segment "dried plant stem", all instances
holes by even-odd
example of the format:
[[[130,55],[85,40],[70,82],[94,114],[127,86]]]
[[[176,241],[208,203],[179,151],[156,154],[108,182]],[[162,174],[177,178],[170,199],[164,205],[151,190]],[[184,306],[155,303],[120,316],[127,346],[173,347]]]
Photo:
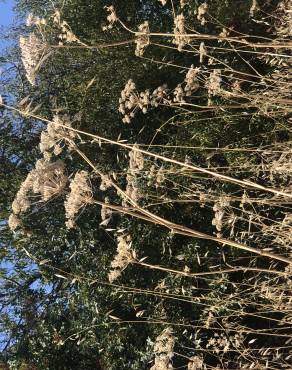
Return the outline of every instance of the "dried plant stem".
[[[95,201],[95,203],[113,210],[138,218],[163,226],[169,229],[173,234],[177,234],[201,239],[210,240],[222,244],[223,246],[226,245],[239,249],[251,252],[261,256],[266,257],[290,264],[292,264],[292,259],[270,253],[266,251],[257,249],[234,241],[210,235],[182,226],[175,224],[149,212],[144,212],[141,214],[138,212],[124,207],[112,205],[103,202]]]
[[[126,41],[122,41],[111,43],[104,43],[92,45],[83,44],[81,45],[74,45],[70,44],[58,45],[48,45],[50,48],[55,49],[101,49],[125,45],[131,44],[135,42],[135,40],[124,40]]]
[[[92,134],[76,129],[70,127],[69,129],[76,132],[96,139],[99,141],[103,141],[112,144],[120,146],[129,150],[133,150],[154,158],[163,160],[163,161],[178,165],[185,168],[188,168],[194,171],[203,173],[219,179],[220,180],[240,185],[240,186],[254,188],[262,191],[269,192],[286,197],[292,198],[292,194],[280,191],[272,188],[268,188],[253,182],[245,180],[241,180],[237,179],[218,173],[209,170],[205,168],[199,167],[192,165],[173,159],[165,157],[161,155],[144,150],[137,147],[133,147],[125,143],[113,140],[97,135]],[[38,117],[34,117],[38,119],[43,119]]]
[[[212,271],[193,273],[177,270],[163,267],[158,265],[154,265],[143,262],[138,261],[140,260],[136,260],[132,263],[153,269],[159,270],[176,274],[188,277],[196,277],[212,275],[217,274],[231,273],[240,271],[247,272],[258,272],[269,273],[278,275],[287,276],[287,273],[281,271],[265,269],[239,266],[227,269]]]
[[[171,222],[160,217],[145,209],[141,207],[128,196],[119,186],[115,184],[113,180],[110,180],[112,184],[119,193],[126,197],[128,201],[132,204],[134,208],[129,208],[118,206],[111,205],[107,203],[96,201],[94,201],[95,203],[110,209],[112,210],[116,210],[121,213],[127,214],[165,227],[169,229],[173,233],[207,240],[211,240],[219,243],[224,245],[228,245],[235,248],[245,250],[256,254],[274,259],[290,264],[292,264],[292,259],[277,255],[261,250],[227,239],[220,238],[216,236],[209,235]],[[92,162],[88,159],[86,155],[82,152],[75,146],[75,149],[80,156],[91,166],[91,168],[101,176],[103,175],[96,168]]]
[[[85,281],[91,285],[94,284],[98,284],[111,287],[116,288],[123,291],[156,296],[161,297],[168,299],[177,300],[188,303],[193,304],[205,306],[210,306],[210,304],[201,302],[202,297],[188,297],[194,299],[187,300],[188,296],[168,293],[158,292],[151,290],[132,287],[96,280],[87,277],[83,275],[79,275],[72,273],[51,265],[49,263],[40,261],[34,256],[24,247],[22,247],[26,255],[32,260],[38,264],[45,266],[61,275],[67,279],[75,279],[79,281]],[[253,330],[248,330],[244,328],[241,328],[244,332],[259,335],[277,336],[278,334],[271,333]],[[259,315],[255,313],[247,313],[243,312],[242,315],[246,315],[264,319],[267,317]],[[233,315],[223,315],[222,318],[227,318]],[[234,316],[238,314],[237,310],[230,310],[234,312]],[[269,318],[269,320],[283,322],[280,320]],[[289,335],[284,335],[280,334],[280,336],[286,337]],[[202,328],[204,327],[198,326],[193,326],[198,328]],[[235,331],[237,330],[231,329],[227,329],[231,331]],[[209,327],[210,330],[214,328]],[[221,331],[226,329],[222,328]],[[265,312],[271,312],[270,310]],[[178,324],[184,326],[186,325],[180,324]]]
[[[232,42],[244,45],[248,47],[255,48],[287,49],[291,47],[292,43],[290,42],[277,43],[273,42],[269,43],[256,43],[250,42],[242,38],[242,36],[232,37],[207,34],[202,34],[195,32],[197,33],[181,33],[180,36],[198,40],[216,40]],[[176,34],[172,33],[154,32],[150,32],[148,36],[157,36],[161,37],[174,38]],[[138,35],[142,33],[140,33],[131,29],[124,23],[118,18],[119,23],[121,24],[123,28],[132,34]]]
[[[234,241],[210,235],[182,226],[175,224],[139,207],[136,202],[133,207],[138,208],[138,212],[129,210],[123,207],[119,207],[119,211],[122,209],[123,213],[131,215],[163,226],[169,229],[173,233],[217,242],[223,245],[228,245],[235,248],[247,251],[266,257],[281,261],[292,265],[292,259],[270,253],[266,251],[257,249]],[[194,166],[141,149],[137,147],[133,147],[123,143],[96,135],[90,134],[80,130],[69,127],[60,123],[59,126],[90,137],[116,145],[118,145],[124,148],[137,151],[146,155],[161,159],[167,162],[173,163],[183,167],[189,168],[196,171],[208,174],[219,179],[245,186],[256,188],[260,190],[267,191],[280,195],[292,198],[292,194],[283,193],[274,189],[267,188],[255,183],[251,182],[234,179],[228,176],[213,172],[206,169]],[[50,123],[51,121],[27,112],[25,113],[16,108],[2,104],[6,108],[17,112],[23,115],[30,116],[36,119]],[[113,206],[101,202],[105,207],[113,209],[118,206]],[[91,164],[92,168],[96,170],[95,166]],[[118,190],[125,194],[119,187]],[[91,162],[86,161],[90,164]],[[134,202],[129,199],[132,203]]]
[[[216,58],[211,57],[219,63],[224,65],[225,67],[226,68],[221,71],[223,72],[227,72],[234,73],[237,75],[241,75],[246,77],[246,79],[243,78],[240,80],[245,81],[251,81],[247,78],[258,79],[259,82],[261,78],[265,78],[263,79],[268,82],[274,83],[274,80],[266,76],[262,76],[257,74],[253,74],[234,69],[235,68],[231,67],[223,61]],[[171,63],[172,62],[166,62],[143,56],[140,56],[141,59],[144,59],[149,61],[152,63],[169,66],[182,70],[190,70],[190,68],[188,67],[183,66]],[[170,48],[176,50],[176,48],[171,46],[167,46],[158,44],[154,44],[152,45],[161,46],[166,48]],[[282,81],[278,81],[279,84],[283,84],[283,86],[287,86],[287,82]],[[217,48],[219,49],[223,49],[226,51],[230,51],[230,50],[234,51],[233,49]],[[278,57],[278,54],[274,54],[273,56],[277,55]],[[193,51],[189,51],[187,52],[191,52]]]
[[[251,181],[237,179],[232,177],[211,171],[205,168],[200,167],[189,164],[173,159],[136,147],[126,144],[123,142],[110,139],[97,135],[91,134],[87,132],[63,125],[60,123],[58,123],[59,126],[75,132],[95,139],[99,142],[100,141],[108,143],[122,147],[128,150],[133,150],[154,158],[162,160],[169,163],[175,164],[181,167],[188,168],[191,170],[209,175],[209,176],[214,177],[220,180],[239,185],[243,187],[252,188],[260,190],[265,192],[269,192],[275,194],[279,196],[287,197],[292,199],[292,194],[287,193],[276,189],[266,187]],[[45,122],[50,123],[51,121],[43,117],[30,113],[22,111],[14,107],[4,104],[0,104],[2,106],[10,110],[12,110],[24,116],[28,116]]]

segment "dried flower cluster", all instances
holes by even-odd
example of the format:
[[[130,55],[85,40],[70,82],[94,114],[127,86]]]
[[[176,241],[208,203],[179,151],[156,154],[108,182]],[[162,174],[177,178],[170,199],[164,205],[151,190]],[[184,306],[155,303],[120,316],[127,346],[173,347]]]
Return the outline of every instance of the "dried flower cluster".
[[[40,66],[43,60],[44,55],[47,48],[46,44],[41,41],[34,33],[30,33],[28,37],[21,36],[19,40],[23,65],[26,71],[26,76],[29,82],[34,86],[36,82],[36,73]]]
[[[171,104],[172,101],[181,104],[185,103],[185,97],[190,96],[199,88],[200,84],[199,85],[198,75],[201,69],[192,65],[189,69],[183,82],[183,83],[177,85],[172,93],[173,99],[169,94],[168,89],[166,84],[158,87],[151,93],[150,90],[146,90],[140,93],[136,90],[136,84],[131,80],[129,80],[122,91],[119,101],[119,112],[123,114],[124,116],[122,120],[125,123],[130,123],[132,118],[134,118],[138,110],[142,110],[145,115],[151,107],[158,107],[159,104]],[[216,79],[212,73],[210,78],[212,85],[211,83],[210,89],[214,89],[211,92],[215,91],[215,81]],[[206,82],[209,86],[210,81]],[[216,75],[217,72],[213,73]]]
[[[219,95],[222,90],[221,89],[221,81],[222,83],[221,70],[219,69],[215,69],[210,73],[209,78],[206,83],[206,86],[208,90],[208,95],[211,96]]]
[[[112,215],[112,210],[105,205],[102,205],[101,212],[101,218],[102,222],[99,224],[102,226],[107,226],[111,219]],[[105,204],[109,204],[109,198],[107,197],[105,197],[105,201],[104,199]]]
[[[200,68],[193,68],[193,64],[190,69],[189,69],[187,73],[184,81],[185,85],[184,88],[181,83],[177,85],[173,92],[173,102],[175,102],[181,104],[185,103],[185,97],[187,96],[191,96],[193,92],[195,92],[199,87],[198,79],[197,77],[200,70]]]
[[[236,334],[233,336],[228,337],[223,333],[219,334],[215,333],[213,337],[209,339],[207,344],[206,347],[207,348],[213,349],[215,353],[219,354],[222,350],[223,353],[227,353],[230,349],[230,347],[236,348],[240,348],[242,345],[244,339],[242,333],[238,334]]]
[[[11,231],[15,231],[17,228],[21,226],[21,222],[18,216],[13,213],[11,213],[8,219],[8,225]]]
[[[38,27],[46,25],[47,23],[46,19],[35,16],[33,14],[29,14],[26,21],[26,25],[29,27],[34,26],[38,26]]]
[[[201,41],[199,49],[199,53],[200,63],[203,63],[204,58],[207,54],[207,50],[206,49],[205,44],[206,43],[202,42]]]
[[[185,103],[185,98],[184,100],[185,95],[184,88],[183,90],[182,84],[178,84],[175,88],[173,92],[174,97],[173,100],[176,103],[181,103],[179,104]]]
[[[183,8],[188,2],[188,0],[180,0],[180,7]],[[165,6],[167,4],[167,0],[157,0],[163,5],[161,6]]]
[[[208,4],[205,2],[203,3],[198,7],[197,12],[197,19],[200,21],[201,25],[205,25],[207,21],[206,20],[205,15],[207,12],[208,8]]]
[[[119,100],[119,112],[124,115],[123,122],[126,123],[130,123],[132,118],[134,118],[137,111],[141,110],[145,115],[150,107],[158,107],[159,103],[163,102],[166,96],[167,92],[167,86],[165,85],[159,87],[155,89],[151,94],[149,90],[139,93],[136,89],[136,84],[130,79],[126,84],[124,89],[122,90],[120,99]]]
[[[36,194],[41,194],[43,201],[47,201],[52,197],[56,195],[61,193],[64,189],[67,182],[67,177],[64,173],[65,165],[63,161],[59,160],[55,162],[50,162],[45,159],[41,159],[36,162],[35,169],[35,173],[33,185],[33,192]]]
[[[155,361],[154,365],[152,366],[150,370],[168,370],[173,369],[171,362],[171,360],[173,356],[173,352],[175,343],[175,339],[173,335],[173,329],[170,327],[165,328],[162,332],[156,339],[154,347]]]
[[[225,27],[224,27],[223,26],[221,33],[220,31],[219,37],[223,38],[224,40],[229,34],[228,28],[227,30]],[[223,41],[223,40],[218,39],[218,41],[219,43]]]
[[[292,214],[290,213],[285,213],[283,218],[281,222],[275,223],[268,226],[263,229],[265,236],[270,235],[272,238],[274,243],[285,248],[292,245]]]
[[[76,173],[73,180],[71,181],[70,186],[71,191],[67,196],[64,205],[65,205],[66,219],[67,217],[66,226],[69,228],[75,228],[75,220],[76,216],[80,209],[86,205],[92,203],[92,192],[88,172],[84,171],[79,171],[81,172]]]
[[[102,175],[101,178],[100,190],[102,191],[106,191],[108,189],[112,186],[112,182],[109,176],[107,175]]]
[[[190,358],[190,363],[189,361],[187,370],[205,370],[206,368],[205,364],[204,366],[203,358],[199,356],[194,356]]]
[[[114,259],[111,263],[112,268],[109,274],[108,273],[108,278],[111,283],[121,276],[123,270],[125,270],[129,264],[133,262],[135,259],[133,255],[133,252],[131,248],[131,239],[130,235],[123,235],[118,237],[117,242],[117,253]]]
[[[136,35],[135,40],[136,45],[135,54],[137,56],[142,56],[144,53],[146,47],[150,44],[150,40],[149,36],[150,32],[149,27],[149,23],[150,22],[146,21],[145,22],[140,25],[139,24],[138,30],[139,28],[139,32],[136,32],[135,37]]]
[[[52,122],[48,123],[46,130],[42,131],[41,136],[39,147],[45,158],[50,158],[51,154],[51,150],[57,157],[63,150],[62,142],[63,143],[67,141],[67,144],[74,140],[76,137],[76,133],[69,128],[73,127],[71,125],[71,121],[68,115],[63,115],[62,117],[55,115]]]
[[[32,204],[32,199],[31,195],[40,193],[42,201],[47,201],[52,197],[62,192],[64,189],[68,180],[66,175],[64,174],[65,166],[63,162],[59,160],[55,162],[50,162],[45,159],[41,159],[36,162],[35,168],[29,173],[24,181],[21,185],[19,190],[12,204],[12,210],[13,212],[9,219],[9,225],[11,230],[15,230],[20,224],[18,217],[20,214],[26,212]]]
[[[114,7],[112,5],[110,6],[106,6],[104,7],[108,13],[107,17],[108,25],[102,27],[104,28],[101,28],[105,31],[113,28],[113,25],[116,21],[117,23],[118,18],[115,11]]]
[[[135,143],[132,150],[129,154],[130,159],[129,164],[129,166],[127,172],[127,181],[126,194],[128,198],[129,198],[136,203],[139,201],[140,197],[139,190],[137,182],[137,175],[143,170],[144,166],[144,160],[143,155],[138,151],[134,149],[138,149],[138,147]],[[123,199],[123,205],[126,207],[129,202],[127,198]]]
[[[81,43],[80,41],[72,31],[68,23],[65,21],[61,19],[61,15],[59,10],[56,10],[53,16],[53,21],[55,25],[59,28],[60,32],[58,36],[60,40],[58,45],[62,45],[65,43],[72,43],[76,42]]]
[[[133,147],[132,151],[129,154],[130,159],[129,166],[129,167],[132,172],[135,171],[139,171],[143,170],[144,166],[144,159],[142,153],[135,149],[139,149],[138,145],[136,143]]]
[[[192,64],[190,69],[189,67],[189,69],[184,80],[186,84],[184,89],[187,97],[188,96],[189,96],[199,88],[198,75],[200,71],[200,68],[198,67],[194,68],[194,67]]]
[[[165,180],[165,171],[163,166],[160,166],[158,170],[156,170],[155,165],[152,165],[149,170],[150,171],[146,171],[146,174],[149,180],[148,179],[147,185],[150,186],[151,186],[154,181],[154,183],[156,188],[157,188],[162,185],[162,184]]]
[[[292,15],[291,17],[292,11],[292,1],[290,0],[284,0],[279,3],[277,11],[278,15],[276,25],[276,31],[279,36],[286,37],[288,38],[292,36]]]
[[[232,210],[230,206],[230,200],[225,196],[220,196],[218,200],[213,206],[213,210],[215,213],[212,223],[216,228],[218,232],[218,237],[222,236],[220,235],[221,232],[224,226],[233,227],[236,220],[236,217]]]
[[[251,6],[250,9],[250,16],[253,17],[254,17],[255,14],[258,9],[259,9],[257,0],[252,0]]]
[[[177,45],[179,51],[182,51],[183,47],[191,41],[190,37],[186,34],[185,25],[185,18],[183,14],[182,14],[175,16],[174,21],[175,26],[174,29],[174,37],[173,42],[176,46]]]

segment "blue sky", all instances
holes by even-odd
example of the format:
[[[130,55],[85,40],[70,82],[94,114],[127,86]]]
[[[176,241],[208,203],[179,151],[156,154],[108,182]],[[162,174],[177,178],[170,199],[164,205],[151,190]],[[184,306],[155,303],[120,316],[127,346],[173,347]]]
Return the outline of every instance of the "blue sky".
[[[14,0],[4,0],[0,0],[0,25],[2,26],[6,26],[10,24],[12,22],[13,18],[13,11],[12,9],[14,5]]]
[[[14,0],[0,0],[0,29],[4,29],[11,24],[12,24],[14,18],[13,9],[14,4]],[[1,48],[7,46],[8,42],[0,39],[0,51],[1,49]]]
[[[14,0],[0,0],[0,28],[1,30],[6,27],[10,25],[13,21],[13,16],[14,18],[13,12]],[[12,265],[6,262],[4,263],[0,263],[0,268],[5,268],[9,270],[12,270]],[[8,46],[8,42],[4,42],[4,41],[0,39],[0,54],[1,56],[1,51],[3,47]],[[6,337],[4,333],[0,333],[0,340],[2,340]],[[0,73],[1,71],[1,65],[0,67]]]
[[[0,56],[4,55],[4,50],[8,47],[12,45],[13,41],[15,42],[15,40],[9,40],[6,36],[6,39],[4,35],[10,35],[7,31],[9,26],[11,26],[14,22],[15,14],[14,16],[13,8],[15,4],[15,0],[0,0],[0,36],[4,36],[4,38],[0,37]],[[10,65],[6,63],[1,63],[0,66],[0,78],[3,72],[3,71],[10,67]],[[4,93],[1,79],[0,81],[0,93],[2,94]]]

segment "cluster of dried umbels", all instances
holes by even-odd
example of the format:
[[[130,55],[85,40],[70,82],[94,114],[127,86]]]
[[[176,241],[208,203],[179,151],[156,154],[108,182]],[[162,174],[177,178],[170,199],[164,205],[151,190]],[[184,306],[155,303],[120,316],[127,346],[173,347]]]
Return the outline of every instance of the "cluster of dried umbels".
[[[58,156],[62,151],[61,143],[74,140],[76,136],[74,131],[68,130],[71,126],[67,116],[64,116],[63,119],[58,116],[54,116],[53,121],[48,123],[47,128],[41,132],[40,148],[43,158],[37,161],[34,169],[31,170],[22,184],[12,204],[12,213],[9,218],[9,227],[14,231],[21,226],[21,222],[19,216],[23,213],[28,211],[30,207],[36,205],[40,202],[46,202],[53,197],[63,193],[68,181],[68,178],[65,172],[65,163],[61,160],[52,161],[52,153]]]
[[[124,116],[122,120],[125,123],[130,123],[131,119],[135,117],[136,113],[140,110],[145,114],[149,111],[150,108],[166,105],[170,106],[175,105],[183,105],[187,103],[186,98],[190,97],[201,87],[206,86],[209,98],[216,95],[223,95],[224,92],[221,87],[221,69],[216,69],[212,70],[207,78],[205,78],[205,83],[203,83],[204,79],[200,73],[201,69],[198,67],[194,68],[192,65],[187,72],[184,81],[176,86],[171,92],[169,88],[168,89],[167,84],[157,87],[152,93],[149,89],[139,93],[136,89],[135,83],[131,80],[126,83],[125,87],[122,91],[119,101],[119,111]]]
[[[138,110],[140,110],[145,114],[147,113],[150,107],[156,107],[160,104],[164,103],[165,105],[167,102],[167,85],[160,86],[151,93],[150,90],[146,90],[143,92],[139,93],[136,88],[136,84],[132,80],[128,80],[124,88],[121,93],[121,96],[119,100],[119,112],[124,115],[122,121],[125,123],[130,123],[132,118],[134,118]]]
[[[156,337],[153,350],[155,356],[154,361],[154,365],[149,370],[173,370],[174,368],[172,364],[172,359],[174,356],[174,350],[176,342],[176,337],[175,339],[173,328],[171,327],[167,327]],[[203,358],[200,356],[191,356],[187,365],[187,370],[196,370],[200,369],[203,370],[207,368],[204,364]]]
[[[52,161],[52,154],[56,156],[60,155],[65,145],[71,146],[77,136],[75,132],[71,129],[71,122],[68,116],[64,115],[63,117],[58,116],[54,116],[53,121],[49,122],[45,130],[41,132],[40,148],[43,158],[37,161],[34,169],[31,170],[22,184],[12,204],[12,213],[9,218],[9,227],[14,231],[21,226],[20,215],[26,212],[33,206],[37,205],[41,202],[46,202],[53,197],[64,193],[67,184],[69,180],[65,172],[65,164],[62,160]],[[65,201],[65,208],[67,221],[66,224],[69,229],[75,226],[74,220],[78,212],[82,207],[91,202],[92,198],[92,193],[89,178],[89,174],[85,171],[81,171],[76,173],[74,178],[70,182],[70,191]]]
[[[59,30],[57,45],[50,45],[44,38],[45,28],[48,24],[47,20],[43,18],[37,17],[32,14],[28,15],[26,23],[28,27],[36,27],[36,32],[29,33],[28,36],[20,36],[19,43],[21,51],[22,61],[26,72],[26,76],[31,85],[36,85],[36,75],[39,69],[55,48],[62,47],[67,44],[78,44],[87,47],[73,32],[67,22],[61,19],[60,11],[56,10],[51,18],[54,26]]]
[[[161,334],[156,338],[154,346],[154,351],[155,357],[154,364],[150,370],[168,370],[173,369],[171,362],[171,360],[174,354],[175,338],[173,334],[173,330],[171,327],[167,327],[167,328],[163,330]]]
[[[46,129],[41,132],[40,143],[39,147],[41,152],[46,159],[51,159],[52,153],[56,156],[62,153],[64,146],[67,145],[70,149],[76,137],[76,133],[71,129],[72,125],[71,126],[72,121],[68,115],[63,115],[61,119],[60,116],[56,115],[53,118],[52,122],[48,122]],[[76,116],[75,119],[76,122]]]
[[[66,172],[65,163],[60,159],[52,160],[62,154],[65,146],[70,150],[74,150],[77,136],[72,127],[73,117],[56,115],[41,134],[40,149],[43,156],[35,165],[21,185],[12,205],[12,212],[9,218],[9,227],[14,231],[21,227],[21,215],[41,202],[45,202],[60,194],[66,195],[64,204],[67,228],[76,228],[76,219],[80,211],[86,206],[94,203],[91,174],[82,170],[70,178]],[[231,75],[224,75],[224,70],[213,67],[213,60],[208,56],[206,43],[201,42],[198,50],[199,64],[207,60],[205,67],[188,67],[183,81],[171,90],[165,83],[153,90],[138,91],[133,80],[129,80],[121,93],[119,104],[119,111],[123,116],[123,123],[130,123],[139,110],[145,114],[152,108],[156,108],[161,105],[179,105],[190,104],[196,92],[200,89],[205,89],[209,106],[214,96],[243,98],[239,82]],[[291,244],[292,224],[291,214],[284,212],[279,222],[265,224],[261,215],[246,210],[254,207],[253,201],[248,198],[244,192],[241,199],[232,200],[231,196],[223,194],[215,195],[209,189],[205,188],[199,190],[198,201],[201,207],[209,207],[213,215],[212,224],[219,239],[226,230],[230,230],[229,236],[239,238],[239,232],[235,232],[238,213],[243,221],[245,216],[250,227],[241,237],[250,236],[250,230],[254,225],[258,228],[256,234],[263,233],[273,238],[275,244],[284,248]],[[122,206],[126,208],[138,204],[142,194],[139,184],[139,178],[146,178],[149,186],[155,182],[155,186],[159,187],[165,182],[166,172],[162,165],[157,169],[153,164],[149,166],[136,144],[129,153],[129,163],[126,173],[126,188],[122,198]],[[28,37],[20,37],[20,44],[22,58],[28,80],[32,85],[36,85],[36,73],[48,54],[49,46],[32,32]],[[128,265],[137,262],[130,235],[126,234],[117,237],[117,253],[112,262],[108,278],[111,283],[120,277]],[[168,327],[157,337],[154,347],[155,360],[151,370],[163,370],[172,369],[172,358],[174,354],[175,339],[172,328]],[[242,349],[245,338],[243,332],[230,336],[216,334],[207,340],[204,350],[209,350],[217,354]],[[291,288],[287,279],[285,288],[280,295],[277,285],[258,282],[261,297],[278,304],[279,310],[291,305],[291,298],[285,296],[283,291]],[[180,52],[193,41],[187,32],[186,19],[182,13],[174,17],[174,30],[171,40]],[[271,182],[280,175],[291,175],[291,154],[281,154],[265,167]],[[282,15],[276,29],[278,36],[285,39],[291,35],[291,18],[292,4],[291,0],[285,0],[280,3],[278,10]],[[146,20],[135,33],[136,55],[141,57],[150,43],[151,34],[149,24]],[[80,42],[57,10],[53,17],[53,21],[60,29],[60,46],[67,43]],[[110,222],[113,211],[106,205],[110,203],[109,197],[105,197],[101,210],[101,225],[105,226]],[[199,355],[189,358],[188,370],[205,369],[203,356]],[[208,5],[204,2],[196,11],[197,20],[203,25],[207,22]],[[108,12],[106,30],[111,29],[114,23],[119,21],[114,9],[111,5],[106,8]],[[270,104],[276,95],[266,92],[266,103],[259,97],[252,96],[253,104],[260,107],[264,104]],[[27,21],[28,26],[45,27],[46,21],[30,14]],[[109,175],[101,175],[100,191],[106,192],[113,184]],[[279,73],[275,73],[271,84],[277,93],[284,80],[279,78],[280,68]],[[204,324],[208,330],[216,320],[215,313],[209,312]],[[257,1],[252,1],[250,12],[252,17],[258,9]],[[223,29],[218,42],[228,36],[228,31]],[[186,5],[186,1],[180,0],[181,10]],[[162,5],[166,5],[168,0],[159,0]],[[235,201],[242,212],[235,210]],[[291,266],[284,271],[291,275]]]
[[[135,260],[133,252],[131,248],[131,236],[129,235],[122,235],[117,238],[117,253],[114,259],[111,263],[111,268],[112,268],[108,276],[109,280],[111,283],[121,276],[123,270],[131,263]]]
[[[25,37],[21,36],[19,40],[23,64],[26,71],[26,76],[29,82],[34,86],[36,82],[36,74],[42,62],[48,46],[33,33],[32,33]]]
[[[138,179],[139,175],[144,168],[144,160],[143,156],[140,152],[136,150],[139,147],[136,145],[134,145],[132,150],[129,154],[130,159],[126,177],[127,183],[126,190],[126,194],[127,198],[124,198],[122,203],[126,208],[130,201],[138,203],[141,195],[138,184]]]
[[[65,163],[60,159],[54,162],[53,157],[58,157],[63,151],[65,147],[70,151],[76,148],[75,140],[78,136],[76,132],[72,127],[72,122],[80,120],[79,114],[71,119],[68,115],[59,116],[55,115],[52,121],[49,121],[46,128],[41,132],[39,145],[43,158],[37,161],[35,168],[31,170],[24,182],[22,183],[18,192],[12,205],[12,213],[9,218],[9,227],[14,231],[21,226],[20,215],[28,211],[30,207],[37,205],[41,202],[45,202],[54,196],[60,195],[66,193],[66,186],[69,181],[69,179],[65,172]],[[69,193],[67,193],[65,203],[66,225],[69,229],[76,227],[75,220],[81,209],[87,205],[94,203],[90,174],[86,171],[78,171],[70,181],[69,189]],[[138,185],[138,179],[139,173],[144,169],[144,160],[143,156],[139,151],[135,144],[129,154],[129,164],[126,176],[127,184],[125,192],[119,192],[122,199],[122,206],[126,207],[130,204],[137,203],[140,197],[140,193]],[[109,199],[106,195],[101,210],[101,225],[107,225],[110,221],[112,214],[112,210],[105,205],[109,203]],[[104,192],[112,187],[112,181],[109,176],[100,174],[100,190]]]
[[[36,204],[36,196],[39,195],[39,200],[45,202],[54,196],[57,195],[63,191],[67,183],[68,179],[64,172],[65,166],[61,160],[52,163],[44,158],[37,161],[34,169],[30,171],[25,180],[21,185],[19,190],[12,204],[12,213],[9,218],[9,225],[12,231],[21,226],[20,215],[28,210],[32,205]]]

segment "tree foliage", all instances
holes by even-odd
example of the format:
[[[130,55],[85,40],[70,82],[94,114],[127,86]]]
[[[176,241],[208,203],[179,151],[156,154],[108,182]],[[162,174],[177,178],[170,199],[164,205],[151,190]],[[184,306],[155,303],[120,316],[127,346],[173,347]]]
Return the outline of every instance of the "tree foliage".
[[[34,31],[45,46],[42,64],[38,66],[35,86],[29,85],[18,44],[6,52],[5,65],[9,62],[9,70],[3,76],[2,107],[0,112],[1,184],[1,301],[0,308],[2,337],[1,354],[4,369],[112,369],[155,369],[154,358],[167,358],[174,368],[202,369],[219,368],[289,368],[290,280],[291,251],[289,247],[291,190],[291,150],[289,120],[291,109],[290,81],[287,72],[291,58],[285,45],[291,46],[290,34],[280,33],[288,1],[211,1],[207,12],[202,1],[170,1],[146,0],[109,1],[75,0],[63,1],[17,0],[16,10],[22,20],[13,30],[16,39]],[[62,160],[68,180],[64,188],[45,202],[31,190],[30,206],[21,215],[21,228],[11,233],[7,223],[13,201],[19,188],[44,152],[50,152],[52,161]],[[92,193],[76,213],[75,228],[67,228],[65,206],[75,174],[86,170]],[[41,136],[56,119],[56,114],[64,122],[70,121],[75,132],[74,139],[62,138],[58,152],[52,147],[42,153],[39,146]],[[129,79],[135,80],[134,101],[149,96],[153,103],[137,104],[130,123],[122,122],[121,93]],[[120,277],[113,281],[107,277],[115,267],[113,263],[120,241],[124,242],[129,235],[125,248],[131,248],[130,262],[120,269]],[[155,339],[169,327],[176,344],[171,354],[155,352]],[[150,39],[143,55],[135,55],[140,25],[146,21],[150,23]],[[185,33],[193,36],[184,42],[185,32],[178,32],[179,42],[184,44],[179,52],[174,41],[174,15],[183,14],[186,20]],[[197,87],[187,94],[186,72],[198,68]],[[112,4],[119,20],[106,31],[108,9]],[[24,24],[29,13],[45,21],[28,27]],[[155,104],[155,89],[166,84],[164,96]],[[130,183],[137,194],[124,198]],[[112,206],[109,217],[101,216],[108,203]],[[220,86],[210,86],[218,76]]]

